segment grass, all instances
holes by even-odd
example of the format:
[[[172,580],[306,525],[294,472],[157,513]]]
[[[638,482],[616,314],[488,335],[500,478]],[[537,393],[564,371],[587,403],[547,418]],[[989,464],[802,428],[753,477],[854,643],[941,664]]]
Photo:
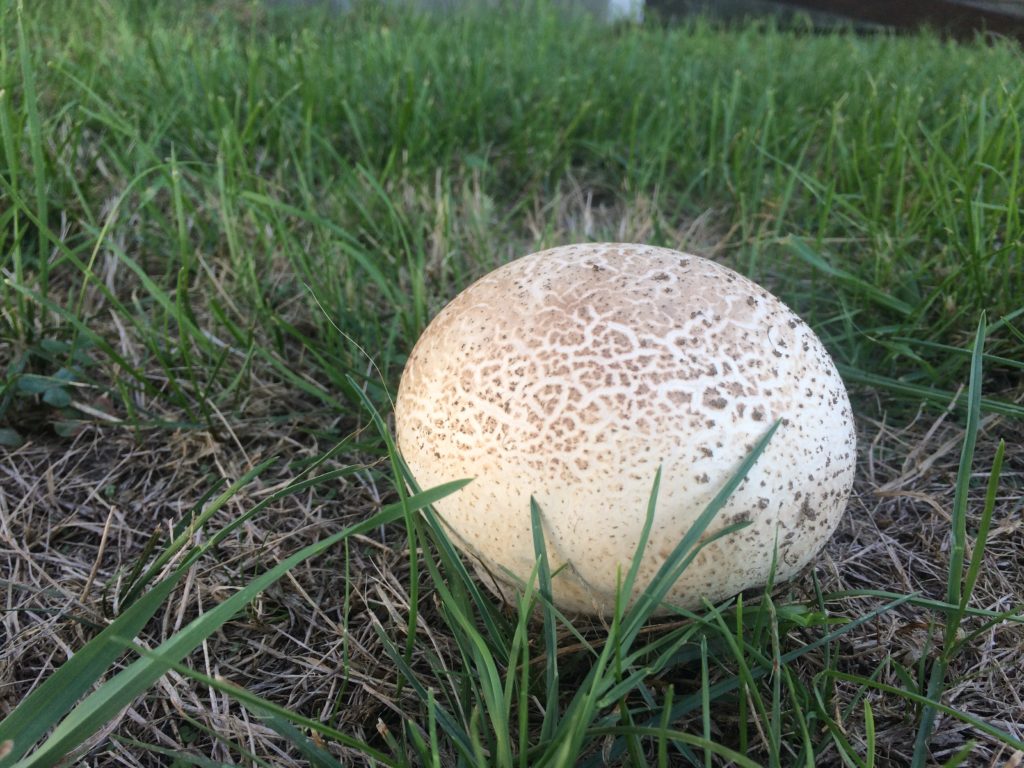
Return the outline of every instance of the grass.
[[[365,9],[341,18],[226,1],[154,9],[128,0],[82,4],[70,15],[51,2],[0,1],[0,470],[0,584],[5,592],[0,681],[0,766],[50,765],[71,749],[102,765],[706,765],[1009,765],[1023,745],[1021,604],[1024,281],[1021,226],[1022,56],[1012,45],[953,45],[928,37],[819,36],[765,27],[607,28],[530,4],[520,13],[443,18]],[[536,578],[519,607],[501,608],[473,580],[428,506],[444,489],[410,493],[388,429],[389,400],[412,342],[447,299],[492,266],[547,245],[586,239],[634,240],[685,248],[723,260],[772,288],[821,334],[854,392],[863,457],[851,510],[820,566],[789,586],[651,624],[646,602],[601,625],[569,620],[550,604],[546,555],[538,538]],[[681,542],[670,565],[683,567],[694,542]]]

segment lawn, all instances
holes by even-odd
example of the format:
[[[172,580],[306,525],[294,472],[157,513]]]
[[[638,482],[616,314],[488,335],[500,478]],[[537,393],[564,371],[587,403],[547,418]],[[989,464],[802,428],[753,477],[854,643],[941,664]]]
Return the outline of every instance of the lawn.
[[[349,15],[277,10],[246,0],[189,0],[183,3],[0,1],[0,767],[75,764],[95,766],[582,765],[1018,766],[1024,758],[1024,139],[1024,56],[1012,43],[949,44],[929,35],[864,37],[757,26],[606,27],[529,2],[519,11],[441,17],[365,8]],[[548,246],[581,241],[647,242],[722,261],[772,290],[817,331],[850,389],[859,435],[858,477],[844,521],[823,554],[794,581],[663,620],[632,610],[610,622],[563,618],[544,601],[546,569],[520,606],[501,606],[472,579],[429,506],[455,487],[413,491],[393,446],[392,400],[408,352],[429,321],[460,289],[499,264]]]

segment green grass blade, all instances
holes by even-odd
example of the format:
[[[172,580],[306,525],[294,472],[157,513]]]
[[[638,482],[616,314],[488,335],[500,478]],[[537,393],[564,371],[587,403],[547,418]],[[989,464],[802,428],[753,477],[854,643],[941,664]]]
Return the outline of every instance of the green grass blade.
[[[293,745],[312,768],[342,768],[342,764],[328,752],[303,734],[285,718],[291,716],[290,709],[287,715],[271,712],[261,707],[251,707],[252,711],[264,722],[284,739]],[[366,755],[370,757],[377,752],[364,743],[359,743],[357,748]],[[233,691],[225,691],[230,695]],[[314,729],[319,733],[319,728]]]
[[[913,307],[905,302],[890,295],[875,285],[864,280],[849,272],[831,264],[802,240],[795,238],[790,238],[785,242],[799,258],[819,271],[841,282],[847,287],[880,305],[893,310],[906,317],[913,313]]]
[[[163,666],[143,657],[102,685],[75,708],[54,730],[48,739],[18,768],[34,768],[52,763],[78,746],[163,675]],[[227,621],[232,618],[263,590],[300,563],[325,551],[344,539],[396,521],[402,517],[405,507],[400,504],[389,505],[373,516],[308,547],[289,557],[201,616],[158,647],[157,652],[164,660],[178,661]],[[463,486],[463,481],[440,486],[410,498],[408,502],[413,509],[428,505]]]
[[[869,701],[866,697],[863,701],[863,710],[865,725],[865,768],[874,768],[875,764],[876,744],[876,732],[873,711]]]
[[[85,695],[103,678],[115,661],[125,653],[124,645],[115,639],[119,637],[133,637],[141,631],[171,593],[186,571],[178,570],[141,597],[55,671],[20,703],[0,724],[0,747],[6,746],[6,756],[0,758],[0,768],[12,766]]]
[[[975,587],[982,565],[985,549],[995,507],[1006,446],[1005,441],[1001,439],[998,444],[991,469],[983,508],[973,546],[971,557],[960,600],[958,614],[954,623],[959,625]]]
[[[17,0],[16,19],[19,55],[24,95],[24,101],[27,119],[27,127],[33,171],[36,203],[35,214],[39,221],[46,222],[49,217],[49,199],[47,181],[47,171],[43,150],[43,129],[38,109],[38,97],[34,70],[30,55],[32,49],[29,45],[25,29],[23,0]],[[48,295],[49,251],[49,232],[41,228],[38,243],[38,260],[39,290],[42,295]]]
[[[837,368],[846,382],[875,388],[902,397],[928,402],[945,409],[952,401],[961,406],[968,404],[966,392],[960,394],[926,385],[916,384],[863,370],[841,363],[837,363]],[[996,413],[1018,418],[1024,418],[1024,405],[997,399],[981,397],[980,402],[983,412]]]
[[[982,357],[986,333],[984,313],[979,322],[973,349],[967,398],[967,420],[957,477],[953,506],[952,541],[947,586],[947,602],[954,605],[960,605],[964,578],[963,565],[967,542],[967,512],[970,480],[981,412],[982,366]],[[946,643],[948,647],[958,628],[947,624]]]
[[[165,757],[171,762],[167,764],[180,768],[180,766],[194,766],[198,768],[235,768],[230,764],[221,762],[190,753],[181,749],[174,749],[118,736],[117,741],[125,746],[132,747],[140,753],[148,753]],[[255,763],[262,767],[261,763]]]
[[[403,654],[386,634],[378,621],[373,621],[373,628],[381,642],[385,652],[395,666],[403,681],[413,689],[421,701],[428,701],[431,695],[406,660]],[[475,754],[471,736],[446,709],[437,703],[434,710],[437,723],[449,738],[452,744],[461,756],[471,764]]]
[[[942,764],[941,768],[958,768],[966,763],[971,754],[977,745],[974,741],[970,741],[962,747],[947,760]],[[1013,764],[1008,764],[1008,767]]]
[[[702,635],[700,643],[701,673],[701,704],[702,726],[702,736],[706,741],[710,741],[711,733],[710,679],[708,658],[707,637]],[[704,753],[704,762],[705,768],[711,768],[713,755],[710,750],[705,748]]]
[[[842,601],[849,598],[870,597],[875,597],[889,600],[907,598],[907,602],[911,605],[945,613],[954,613],[960,608],[940,600],[935,600],[921,597],[915,594],[909,595],[883,590],[857,589],[822,594],[822,599],[828,602]],[[994,622],[1001,622],[1005,621],[1024,624],[1024,616],[1020,615],[1023,608],[1019,607],[1005,611],[995,611],[967,606],[964,610],[964,615],[981,617],[989,619]]]
[[[431,509],[422,509],[422,516],[431,532],[435,543],[440,550],[450,579],[467,591],[471,598],[474,608],[483,621],[487,632],[487,639],[500,664],[507,664],[509,656],[508,634],[501,625],[490,600],[484,597],[446,533],[442,522]],[[351,377],[345,377],[369,413],[382,439],[396,475],[399,495],[403,496],[405,492],[401,485],[403,481],[416,491],[420,487],[403,459],[385,422],[370,399]]]
[[[128,638],[121,638],[124,644],[133,647],[143,660],[147,660],[160,669],[162,673],[173,670],[184,676],[195,680],[210,688],[225,694],[242,704],[298,748],[310,763],[318,768],[338,768],[339,764],[330,754],[313,743],[297,730],[292,724],[299,725],[348,747],[362,751],[366,756],[390,766],[397,765],[391,758],[358,739],[318,721],[305,717],[261,697],[219,676],[209,676],[171,658],[158,649],[152,650],[133,645]]]
[[[735,765],[744,768],[764,768],[747,756],[715,742],[689,733],[672,729],[664,730],[657,726],[603,726],[592,729],[590,735],[596,737],[617,736],[615,737],[641,736],[654,739],[661,738],[669,739],[707,751],[727,761],[727,764]]]
[[[812,641],[782,655],[779,662],[786,666],[819,648],[827,648],[844,635],[875,620],[879,616],[894,610],[900,606],[910,602],[912,595],[898,595],[888,602],[874,609]],[[673,706],[669,721],[674,722],[702,708],[705,692],[701,691],[681,698],[679,702]],[[743,682],[740,676],[734,675],[712,684],[707,694],[712,701],[716,701],[739,690]],[[624,750],[624,745],[618,742],[603,750],[603,757],[610,761],[618,760]],[[771,664],[763,663],[751,671],[753,679],[759,679],[771,672]],[[646,721],[647,725],[656,726],[663,715],[658,714]],[[587,768],[593,768],[605,764],[586,760],[583,765]],[[734,642],[739,642],[731,631]],[[715,611],[714,616],[720,615]]]
[[[963,592],[965,578],[964,561],[967,544],[967,513],[971,472],[981,413],[982,361],[986,331],[984,313],[978,323],[972,355],[967,400],[967,420],[958,470],[952,513],[951,547],[947,583],[947,602],[958,607],[970,597]],[[939,700],[944,690],[946,672],[956,645],[962,611],[947,617],[941,656],[933,661],[928,679],[927,698],[929,702]],[[915,739],[911,765],[915,768],[923,768],[928,759],[928,748],[938,711],[929,703],[924,706]]]
[[[620,585],[620,594],[623,600],[629,599],[633,592],[638,572],[646,554],[646,550],[655,516],[662,477],[662,468],[660,465],[655,476],[649,496],[643,524],[635,552],[625,579]]]
[[[742,482],[754,464],[764,451],[779,425],[778,420],[764,434],[675,547],[645,590],[641,593],[632,609],[623,617],[623,644],[628,647],[654,610],[658,608],[689,562],[696,554],[695,549],[711,522]]]
[[[225,490],[179,533],[177,537],[163,550],[141,577],[137,579],[124,598],[125,604],[130,604],[145,587],[192,538],[219,509],[236,495],[239,490],[254,480],[265,470],[277,461],[277,457],[271,457],[248,471]]]
[[[546,694],[544,716],[541,726],[540,741],[544,742],[550,739],[557,727],[559,719],[559,697],[561,693],[558,660],[557,628],[553,606],[552,579],[546,547],[541,510],[535,499],[531,495],[530,508],[534,552],[537,563],[538,590],[540,595],[540,608],[542,613],[544,646],[546,659],[545,668],[545,680]]]

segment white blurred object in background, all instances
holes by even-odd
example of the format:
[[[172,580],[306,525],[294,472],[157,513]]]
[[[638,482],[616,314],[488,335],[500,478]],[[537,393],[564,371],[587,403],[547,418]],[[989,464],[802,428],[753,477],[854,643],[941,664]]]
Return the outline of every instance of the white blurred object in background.
[[[643,22],[644,0],[608,0],[608,5],[606,13],[607,20],[611,22],[620,21],[628,21]]]

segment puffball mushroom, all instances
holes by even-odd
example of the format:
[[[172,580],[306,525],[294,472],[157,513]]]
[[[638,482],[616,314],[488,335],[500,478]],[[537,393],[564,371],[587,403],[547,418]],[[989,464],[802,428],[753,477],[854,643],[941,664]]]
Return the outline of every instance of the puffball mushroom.
[[[662,248],[627,244],[581,244],[549,249],[505,264],[468,287],[438,314],[417,342],[404,370],[395,407],[398,446],[420,487],[426,488],[464,477],[474,481],[435,504],[455,543],[472,558],[485,582],[509,598],[530,577],[536,562],[530,515],[530,496],[539,503],[555,604],[566,612],[607,615],[614,609],[617,588],[638,547],[656,471],[663,471],[653,524],[629,603],[635,600],[697,518],[776,419],[780,425],[764,451],[706,531],[704,538],[732,523],[750,521],[746,527],[706,544],[668,593],[667,604],[691,609],[706,599],[715,602],[768,581],[774,561],[777,582],[792,577],[818,553],[838,524],[853,482],[856,438],[848,395],[832,360],[815,333],[776,297],[740,274],[703,258]]]

